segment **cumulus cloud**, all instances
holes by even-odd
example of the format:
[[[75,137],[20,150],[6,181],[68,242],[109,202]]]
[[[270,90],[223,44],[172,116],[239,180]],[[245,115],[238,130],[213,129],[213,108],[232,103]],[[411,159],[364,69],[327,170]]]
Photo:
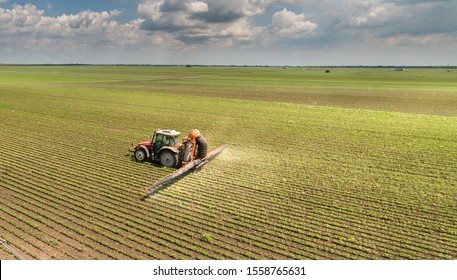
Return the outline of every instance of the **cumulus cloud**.
[[[219,0],[207,0],[209,9],[206,13],[199,14],[194,16],[194,18],[202,20],[209,23],[215,23],[232,22],[242,18],[252,16],[260,13],[264,11],[262,6],[254,5],[251,1],[245,0],[217,1]]]
[[[354,18],[349,19],[349,25],[353,27],[356,26],[373,26],[381,24],[387,21],[392,15],[392,5],[386,5],[378,5],[370,6],[368,10],[360,15]]]
[[[198,1],[194,2],[186,3],[187,8],[190,12],[195,13],[199,13],[208,12],[208,4],[204,2]]]
[[[3,34],[11,34],[35,31],[35,27],[39,25],[43,16],[44,12],[36,9],[36,7],[30,4],[23,6],[16,5],[11,9],[6,9],[0,8],[0,29]]]
[[[74,37],[82,35],[87,36],[91,36],[95,41],[103,37],[108,37],[113,33],[123,28],[135,28],[135,21],[121,25],[114,19],[122,12],[115,10],[111,11],[95,12],[87,10],[74,14],[66,14],[56,17],[45,16],[43,10],[39,10],[33,4],[27,4],[23,6],[19,5],[14,5],[12,9],[6,9],[0,8],[0,30],[2,34],[13,34],[20,37],[22,33],[24,39],[33,34],[36,39],[48,37],[55,38],[65,38]]]
[[[199,2],[168,0],[161,0],[157,1],[150,1],[143,3],[138,6],[138,14],[143,17],[144,21],[141,26],[142,29],[152,31],[164,31],[169,32],[181,30],[190,27],[197,27],[200,22],[191,19],[191,15],[200,12],[195,12],[194,9],[200,10],[203,8],[203,4],[197,4],[205,2]]]
[[[140,28],[151,33],[164,32],[170,34],[179,41],[188,46],[205,45],[234,45],[238,43],[244,46],[250,42],[254,44],[259,43],[273,42],[278,38],[298,38],[313,32],[317,28],[317,24],[305,18],[305,13],[297,13],[284,9],[273,14],[270,25],[254,26],[253,17],[263,15],[267,8],[276,7],[282,5],[303,5],[308,0],[233,0],[229,1],[211,0],[143,0],[138,6],[138,13],[144,20]],[[276,39],[264,39],[274,35]]]
[[[207,23],[223,23],[232,22],[247,16],[251,16],[262,11],[262,9],[253,5],[247,0],[234,0],[230,1],[208,0],[201,1],[187,0],[146,0],[138,6],[138,13],[145,17],[146,21],[142,28],[150,30],[165,29],[180,26],[184,27],[198,24],[202,22]]]
[[[245,42],[255,37],[259,30],[253,27],[248,16],[261,11],[258,8],[251,6],[250,1],[244,0],[222,1],[210,0],[197,1],[193,0],[148,0],[139,4],[138,9],[138,13],[145,20],[141,25],[141,29],[152,33],[163,32],[168,33],[178,40],[187,45],[233,45],[236,41]]]
[[[289,11],[285,8],[279,12],[273,14],[271,28],[272,26],[273,33],[282,36],[297,37],[301,37],[305,34],[313,32],[318,26],[317,24],[307,20],[305,20],[305,16],[303,13],[299,14]]]
[[[29,54],[35,53],[34,59],[38,62],[42,62],[42,57],[73,57],[77,56],[82,61],[84,57],[95,56],[99,49],[102,53],[111,50],[129,49],[136,48],[141,45],[151,45],[164,43],[155,36],[145,36],[144,32],[139,28],[143,20],[138,19],[122,24],[115,20],[122,13],[116,10],[97,12],[87,10],[74,14],[65,14],[55,17],[46,16],[44,11],[31,4],[25,5],[15,5],[10,9],[0,8],[0,60],[6,61],[12,58],[14,54],[20,54],[16,60],[27,63],[33,61],[27,58]],[[59,58],[66,61],[71,58]]]

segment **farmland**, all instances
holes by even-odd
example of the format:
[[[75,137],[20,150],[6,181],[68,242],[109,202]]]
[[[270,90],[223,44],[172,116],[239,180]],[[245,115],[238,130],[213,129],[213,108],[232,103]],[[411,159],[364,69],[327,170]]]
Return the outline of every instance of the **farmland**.
[[[5,239],[26,259],[457,259],[457,71],[441,69],[409,69],[403,73],[389,69],[332,69],[328,74],[321,68],[150,67],[94,66],[50,67],[0,66],[0,238]],[[143,201],[144,188],[173,171],[150,163],[136,163],[126,151],[130,143],[147,140],[155,128],[174,128],[185,134],[192,128],[199,128],[208,140],[211,150],[225,143],[230,145],[222,154],[201,170],[161,187]],[[13,255],[2,247],[0,259],[14,259]]]

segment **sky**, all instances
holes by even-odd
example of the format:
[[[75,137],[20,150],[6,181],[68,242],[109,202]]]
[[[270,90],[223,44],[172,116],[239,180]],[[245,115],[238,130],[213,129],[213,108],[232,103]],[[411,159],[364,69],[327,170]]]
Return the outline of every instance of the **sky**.
[[[346,65],[443,66],[457,66],[457,0],[279,0],[80,0],[76,1],[50,0],[0,0],[0,63],[38,63],[147,64],[259,65],[288,65],[293,66]]]

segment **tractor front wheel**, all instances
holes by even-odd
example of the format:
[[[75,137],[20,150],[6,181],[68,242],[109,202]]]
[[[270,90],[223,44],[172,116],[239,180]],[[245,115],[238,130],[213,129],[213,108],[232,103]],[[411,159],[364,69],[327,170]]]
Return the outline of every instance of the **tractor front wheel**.
[[[135,160],[139,162],[143,162],[146,158],[147,156],[144,150],[140,148],[141,149],[137,149],[134,154]]]
[[[173,168],[177,167],[178,161],[178,155],[172,151],[168,150],[164,150],[160,153],[159,157],[159,160],[162,165],[168,167],[173,167]]]

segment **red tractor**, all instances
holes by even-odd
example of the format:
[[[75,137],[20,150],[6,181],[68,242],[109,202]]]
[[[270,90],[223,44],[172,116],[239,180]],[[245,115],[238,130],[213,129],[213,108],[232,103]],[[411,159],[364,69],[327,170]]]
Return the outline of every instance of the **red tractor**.
[[[136,161],[141,162],[147,160],[157,162],[164,166],[169,167],[180,168],[169,175],[157,181],[146,189],[150,191],[162,184],[172,180],[195,168],[199,168],[207,163],[214,158],[228,146],[227,143],[208,153],[208,145],[206,140],[196,128],[189,132],[188,137],[184,139],[182,143],[178,143],[178,139],[180,132],[170,129],[168,130],[156,130],[151,141],[144,141],[130,147],[128,151],[132,152]],[[143,197],[151,195],[149,194]]]
[[[148,160],[150,161],[159,162],[162,166],[177,168],[185,165],[195,159],[204,159],[207,154],[208,145],[206,140],[197,129],[193,129],[182,143],[178,143],[178,139],[180,132],[170,129],[166,130],[156,130],[151,141],[147,141],[141,142],[136,145],[132,145],[128,150],[133,153],[133,155],[136,161],[141,162]]]

